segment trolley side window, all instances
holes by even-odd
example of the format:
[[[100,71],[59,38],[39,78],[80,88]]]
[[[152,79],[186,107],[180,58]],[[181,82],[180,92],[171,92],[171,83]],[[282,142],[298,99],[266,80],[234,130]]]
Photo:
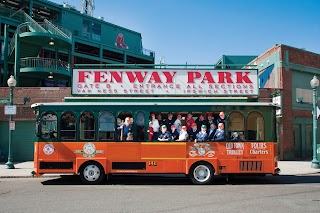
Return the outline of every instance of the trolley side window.
[[[110,112],[102,112],[99,117],[99,140],[114,140],[115,138],[115,116]]]
[[[263,116],[260,112],[254,111],[250,113],[249,114],[247,117],[247,136],[248,140],[264,141],[264,120]]]
[[[72,112],[65,112],[61,115],[60,124],[60,139],[63,140],[75,140],[76,138],[76,117],[74,113]]]
[[[229,116],[228,123],[229,137],[231,141],[245,141],[245,119],[244,115],[240,112],[236,112],[238,111],[234,112],[231,112]]]
[[[79,136],[80,140],[94,140],[95,138],[95,120],[94,115],[90,112],[84,112],[80,115],[79,128]]]
[[[40,120],[41,132],[41,137],[45,139],[56,138],[57,138],[57,116],[55,113],[51,112],[45,112],[42,116]]]

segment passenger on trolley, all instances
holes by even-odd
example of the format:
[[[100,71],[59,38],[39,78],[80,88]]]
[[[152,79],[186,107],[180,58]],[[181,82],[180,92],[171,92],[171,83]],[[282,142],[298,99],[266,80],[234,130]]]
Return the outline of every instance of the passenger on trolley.
[[[186,141],[188,137],[187,128],[186,126],[182,126],[181,129],[181,131],[180,131],[178,140],[175,141]]]
[[[190,112],[187,114],[186,125],[188,132],[191,128],[193,123],[195,123],[194,119],[193,118],[191,113]]]
[[[203,142],[207,140],[208,136],[206,131],[207,129],[206,125],[202,125],[201,127],[201,131],[197,133],[196,138],[194,141],[195,142]]]
[[[177,140],[179,137],[179,133],[176,128],[174,124],[171,125],[171,129],[170,133],[172,137],[172,140]]]
[[[176,129],[178,129],[180,124],[181,127],[182,125],[182,121],[181,123],[182,117],[183,116],[179,113],[178,115],[177,113],[177,118],[174,123],[174,124],[176,127]]]
[[[190,141],[194,141],[196,138],[197,133],[199,132],[197,128],[197,124],[195,122],[194,124],[193,122],[192,127],[188,132],[189,137]]]
[[[170,126],[174,124],[173,116],[172,112],[169,112],[168,114],[168,118],[166,119],[164,123],[167,127],[167,129],[170,129],[172,127]]]
[[[158,138],[158,141],[171,141],[171,136],[169,132],[167,132],[167,128],[166,125],[162,125],[161,129],[161,133]]]
[[[210,128],[207,132],[208,136],[208,140],[211,141],[212,141],[214,136],[217,129],[215,124],[213,123],[211,123],[210,126]]]
[[[153,124],[150,120],[149,124],[148,129],[147,133],[148,131],[148,140],[151,141],[152,141],[152,139],[154,134],[153,125]]]
[[[159,122],[155,117],[155,113],[151,113],[151,119],[153,131],[154,133],[153,132],[153,136],[152,140],[157,140],[159,130],[160,126]]]
[[[238,132],[233,132],[231,139],[231,141],[241,142],[242,140],[240,137]]]
[[[200,130],[202,126],[202,125],[206,125],[207,123],[207,121],[205,119],[203,114],[200,114],[198,118],[197,118],[195,122],[196,122],[198,130]]]
[[[126,117],[125,120],[126,121],[117,128],[120,132],[120,139],[121,141],[126,139],[127,137],[127,135],[130,131],[131,133],[133,129],[132,124],[132,119],[131,121],[130,117]]]
[[[217,120],[217,124],[221,123],[225,124],[225,112],[223,111],[222,110],[219,114],[219,118]]]
[[[213,113],[208,113],[207,116],[207,128],[210,129],[211,124],[215,124],[216,126],[216,120],[215,122],[212,114]]]
[[[223,123],[219,123],[218,126],[218,128],[215,133],[214,138],[213,136],[214,141],[225,141],[225,136],[224,125]]]

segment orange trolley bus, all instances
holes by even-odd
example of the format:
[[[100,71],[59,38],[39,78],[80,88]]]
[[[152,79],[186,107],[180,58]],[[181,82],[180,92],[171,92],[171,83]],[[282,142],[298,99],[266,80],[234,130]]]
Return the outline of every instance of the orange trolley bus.
[[[117,174],[186,174],[194,184],[207,184],[211,182],[214,175],[245,174],[270,174],[275,175],[280,172],[277,162],[277,144],[275,140],[275,112],[276,108],[272,103],[258,102],[249,102],[245,99],[220,98],[216,99],[210,98],[171,98],[159,97],[155,98],[95,97],[69,97],[64,102],[50,103],[38,103],[31,105],[37,116],[36,139],[34,150],[34,172],[37,177],[47,173],[70,173],[79,174],[83,182],[87,184],[100,184],[106,175]],[[150,138],[149,120],[151,114],[162,115],[157,119],[159,123],[168,124],[168,117],[173,117],[173,121],[180,120],[182,126],[187,125],[188,113],[196,123],[199,116],[205,119],[210,117],[216,122],[221,112],[225,113],[224,139],[217,141],[213,138],[208,140],[197,142],[190,136],[184,141],[176,141],[171,138],[167,141],[158,141],[156,137]],[[123,123],[130,119],[130,129],[124,132]],[[133,136],[131,140],[125,140],[128,133]],[[231,139],[237,133],[238,140]],[[155,130],[154,134],[161,133]]]

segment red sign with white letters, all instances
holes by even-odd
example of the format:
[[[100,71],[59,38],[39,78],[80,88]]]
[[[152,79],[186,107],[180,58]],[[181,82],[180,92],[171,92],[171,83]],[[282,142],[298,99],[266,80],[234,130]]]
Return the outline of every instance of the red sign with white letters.
[[[201,96],[247,96],[258,95],[259,91],[257,70],[250,69],[246,70],[185,70],[163,69],[78,69],[74,69],[73,73],[72,94],[77,95],[172,95],[179,96],[184,95]]]

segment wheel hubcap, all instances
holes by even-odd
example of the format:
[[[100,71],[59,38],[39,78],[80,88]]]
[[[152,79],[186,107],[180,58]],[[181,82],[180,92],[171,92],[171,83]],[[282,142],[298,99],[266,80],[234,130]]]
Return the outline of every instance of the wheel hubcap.
[[[203,165],[198,165],[200,166],[197,166],[194,170],[193,174],[195,179],[199,182],[204,182],[208,180],[210,178],[211,174],[210,170],[207,166]]]
[[[83,174],[85,179],[91,182],[94,181],[96,181],[100,176],[100,171],[99,167],[98,167],[95,165],[89,165],[85,167],[84,172]]]

